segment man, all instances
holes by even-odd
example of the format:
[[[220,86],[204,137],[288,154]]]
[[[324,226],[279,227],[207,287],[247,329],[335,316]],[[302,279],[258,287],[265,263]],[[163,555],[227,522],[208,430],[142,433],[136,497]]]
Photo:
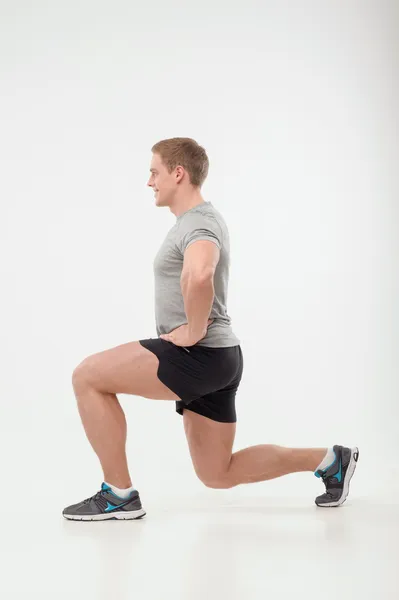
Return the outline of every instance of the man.
[[[257,445],[232,454],[236,425],[235,397],[243,371],[243,358],[239,341],[233,332],[227,310],[227,295],[229,271],[229,233],[223,218],[210,202],[205,202],[201,194],[201,187],[207,176],[209,163],[205,150],[190,138],[175,138],[161,141],[152,148],[151,175],[147,185],[154,190],[156,205],[169,208],[177,220],[162,244],[154,262],[157,338],[128,343],[88,357],[73,372],[73,385],[82,422],[89,440],[101,463],[105,480],[97,494],[64,510],[65,518],[76,520],[135,519],[145,516],[138,493],[132,484],[126,458],[126,419],[116,395],[122,393],[154,399],[175,401],[177,412],[182,415],[190,452],[196,474],[205,485],[212,488],[230,488],[239,484],[262,481],[301,471],[312,471],[325,482],[327,492],[315,499],[317,505],[326,507],[339,506],[345,501],[358,458],[358,449],[339,446],[317,449],[293,449],[272,445]]]

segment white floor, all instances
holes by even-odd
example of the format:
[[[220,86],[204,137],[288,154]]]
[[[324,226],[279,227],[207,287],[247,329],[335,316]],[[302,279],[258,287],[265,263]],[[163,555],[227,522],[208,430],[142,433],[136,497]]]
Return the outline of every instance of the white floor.
[[[144,503],[148,515],[141,521],[88,523],[66,521],[60,516],[61,502],[54,499],[46,505],[27,505],[23,514],[15,515],[10,507],[5,506],[2,528],[1,589],[4,600],[32,598],[49,599],[124,600],[136,598],[152,600],[272,599],[343,600],[396,600],[399,596],[398,572],[399,564],[399,503],[384,502],[379,498],[350,497],[340,509],[319,509],[306,499],[282,499],[229,493],[225,491],[206,490],[206,495],[155,496]],[[13,500],[2,495],[8,505]]]

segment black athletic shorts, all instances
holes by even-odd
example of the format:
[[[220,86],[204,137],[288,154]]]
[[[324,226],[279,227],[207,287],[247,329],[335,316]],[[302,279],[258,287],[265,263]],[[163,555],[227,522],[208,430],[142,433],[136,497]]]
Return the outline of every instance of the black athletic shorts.
[[[187,348],[176,345],[160,338],[139,340],[141,345],[155,354],[159,358],[158,378],[182,400],[176,402],[176,412],[182,415],[185,408],[219,422],[231,423],[236,422],[235,396],[241,380],[243,369],[243,358],[240,346],[214,348],[196,345]]]

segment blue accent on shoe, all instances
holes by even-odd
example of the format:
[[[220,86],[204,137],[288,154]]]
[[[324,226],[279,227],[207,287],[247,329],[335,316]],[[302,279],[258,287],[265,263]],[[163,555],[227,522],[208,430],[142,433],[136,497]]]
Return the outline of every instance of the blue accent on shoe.
[[[339,470],[337,474],[333,476],[337,478],[338,482],[341,482],[342,480],[342,460],[341,458],[339,466]]]
[[[124,500],[126,499],[125,497],[121,497],[116,494],[112,491],[111,487],[103,483],[101,487],[101,490],[110,494],[114,496],[120,500]],[[132,490],[129,495],[128,497],[131,498],[133,495],[135,491],[136,490]]]
[[[107,506],[105,510],[105,512],[110,512],[115,509],[120,508],[124,506],[130,502],[130,500],[127,501],[115,506],[107,502]]]
[[[342,459],[340,459],[339,462],[339,468],[337,473],[330,476],[336,478],[339,483],[343,482],[342,481]],[[329,467],[323,470],[322,469],[323,473],[326,473],[330,467],[334,464],[335,460]],[[319,478],[323,476],[321,475],[316,471],[314,474],[315,474],[315,476]]]
[[[336,461],[337,459],[335,451],[333,451],[335,457],[332,463],[327,467],[323,469],[321,469],[319,470],[323,473],[326,473],[333,465]],[[321,478],[322,476],[322,475],[318,473],[318,470],[314,472],[314,474],[316,477]]]

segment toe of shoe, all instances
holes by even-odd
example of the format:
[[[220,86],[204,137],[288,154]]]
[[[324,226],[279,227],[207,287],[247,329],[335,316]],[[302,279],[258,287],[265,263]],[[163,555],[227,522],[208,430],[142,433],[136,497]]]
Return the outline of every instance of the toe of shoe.
[[[342,494],[336,494],[326,493],[316,497],[315,502],[318,506],[331,505],[340,501]]]
[[[330,499],[328,499],[325,494],[323,495],[321,495],[315,498],[315,504],[319,506],[324,504],[332,500]]]
[[[65,515],[70,515],[74,516],[75,515],[84,514],[85,512],[84,507],[82,503],[76,503],[78,504],[71,505],[63,509],[62,513],[65,517]]]

